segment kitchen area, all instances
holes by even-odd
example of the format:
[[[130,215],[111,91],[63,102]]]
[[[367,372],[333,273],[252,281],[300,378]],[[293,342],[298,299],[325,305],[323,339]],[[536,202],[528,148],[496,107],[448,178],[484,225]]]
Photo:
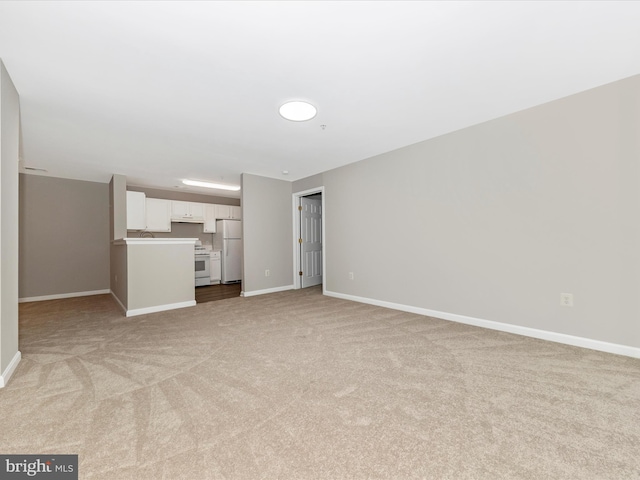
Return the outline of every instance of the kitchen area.
[[[193,263],[194,288],[216,285],[237,285],[239,295],[239,284],[241,280],[242,236],[241,209],[239,205],[233,205],[155,197],[166,196],[173,192],[152,191],[150,192],[126,190],[127,238],[147,239],[151,243],[165,239],[188,239],[194,242]],[[197,200],[202,200],[202,196],[198,196]]]

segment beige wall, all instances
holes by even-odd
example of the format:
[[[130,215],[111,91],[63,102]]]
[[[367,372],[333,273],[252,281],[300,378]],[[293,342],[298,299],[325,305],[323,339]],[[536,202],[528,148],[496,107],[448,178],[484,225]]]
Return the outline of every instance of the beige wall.
[[[111,292],[120,303],[122,308],[126,311],[128,303],[128,283],[127,260],[127,252],[126,245],[119,245],[112,243],[116,240],[123,239],[126,235],[126,177],[122,175],[113,175],[109,183],[108,189],[109,193],[109,226],[110,230],[109,285]]]
[[[127,246],[123,244],[119,245],[112,244],[110,247],[110,277],[111,293],[117,300],[125,311],[128,309],[128,283],[127,260]]]
[[[127,188],[126,181],[126,177],[122,175],[113,175],[109,185],[109,204],[110,240],[118,240],[126,237],[127,232],[126,193]]]
[[[4,65],[0,59],[0,254],[1,258],[0,267],[0,386],[4,385],[19,360],[18,341],[18,167],[20,106],[18,93]]]
[[[309,177],[293,182],[292,183],[292,193],[297,193],[306,191],[314,189],[320,187],[324,185],[324,179],[323,174],[319,174]]]
[[[323,173],[326,214],[326,287],[328,291],[618,344],[640,348],[640,251],[640,75]],[[574,294],[574,308],[560,307],[560,292]],[[354,272],[354,280],[349,280],[347,272]]]
[[[26,298],[62,294],[97,291],[109,289],[109,193],[107,184],[34,175],[20,174],[20,256],[19,297]]]
[[[178,304],[195,301],[194,252],[194,244],[181,245],[127,245],[126,259],[127,263],[128,290],[126,307],[128,311]]]
[[[292,254],[293,239],[291,182],[246,174],[242,174],[243,232],[243,291],[247,294],[258,291],[291,287],[293,283],[293,259]],[[270,270],[270,276],[266,278],[264,270]]]

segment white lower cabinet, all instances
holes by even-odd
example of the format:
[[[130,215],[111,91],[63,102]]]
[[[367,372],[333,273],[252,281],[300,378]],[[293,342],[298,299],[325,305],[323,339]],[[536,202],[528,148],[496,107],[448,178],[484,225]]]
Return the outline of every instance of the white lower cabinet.
[[[146,198],[146,230],[152,232],[171,232],[171,201],[169,200],[152,198]]]
[[[212,251],[210,254],[210,280],[211,284],[219,284],[221,280],[221,251]]]

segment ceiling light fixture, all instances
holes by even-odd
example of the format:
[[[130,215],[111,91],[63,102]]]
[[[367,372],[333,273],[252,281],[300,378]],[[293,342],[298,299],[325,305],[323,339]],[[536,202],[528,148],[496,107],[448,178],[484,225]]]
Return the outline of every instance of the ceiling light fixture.
[[[292,101],[284,104],[280,107],[279,112],[282,117],[288,120],[293,121],[300,122],[309,120],[315,117],[317,113],[316,107],[307,102],[301,101]]]
[[[241,186],[226,185],[207,182],[185,179],[187,180],[182,180],[183,184],[191,186],[208,188],[225,190],[236,191],[240,190]]]

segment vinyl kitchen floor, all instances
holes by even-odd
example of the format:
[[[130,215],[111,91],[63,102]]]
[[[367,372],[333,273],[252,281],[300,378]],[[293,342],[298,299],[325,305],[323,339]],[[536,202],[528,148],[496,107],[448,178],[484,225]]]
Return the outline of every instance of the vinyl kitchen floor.
[[[196,303],[202,303],[236,297],[240,297],[241,287],[241,283],[224,285],[223,284],[206,286],[196,287],[195,292],[195,297]]]

